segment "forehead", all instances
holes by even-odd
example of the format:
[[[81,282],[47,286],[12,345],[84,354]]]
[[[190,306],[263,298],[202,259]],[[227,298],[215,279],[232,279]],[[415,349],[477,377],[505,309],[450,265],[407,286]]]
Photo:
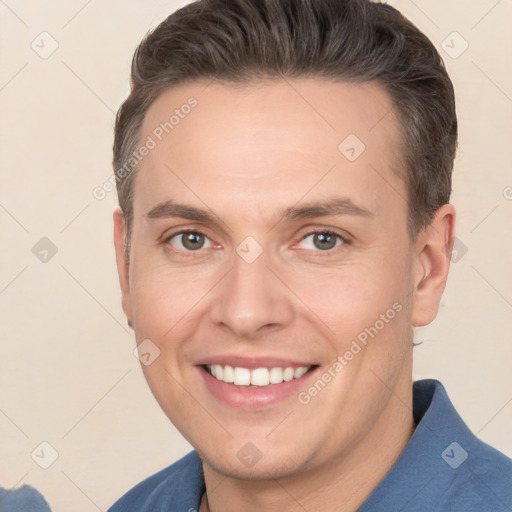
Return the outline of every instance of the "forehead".
[[[230,192],[233,201],[243,195],[247,209],[261,209],[261,199],[282,209],[306,195],[324,197],[336,186],[340,194],[345,190],[357,201],[382,207],[384,202],[403,201],[405,192],[403,183],[396,177],[400,167],[401,136],[389,96],[381,86],[372,83],[358,84],[328,82],[316,79],[289,79],[237,87],[216,82],[200,82],[180,85],[161,94],[148,110],[141,129],[140,143],[153,147],[140,163],[135,181],[134,211],[146,212],[159,201],[186,196],[196,205],[201,197],[208,198],[215,204],[215,195]],[[397,197],[392,198],[389,193],[393,188]]]

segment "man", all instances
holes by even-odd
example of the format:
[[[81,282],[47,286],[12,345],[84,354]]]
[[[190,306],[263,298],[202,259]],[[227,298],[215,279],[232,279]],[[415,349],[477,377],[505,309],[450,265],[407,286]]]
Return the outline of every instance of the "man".
[[[445,511],[511,510],[512,504],[512,460],[475,438],[453,408],[442,385],[434,380],[412,382],[413,327],[428,325],[435,318],[447,278],[454,235],[455,210],[449,201],[457,132],[453,87],[437,52],[430,41],[392,7],[363,0],[206,0],[187,5],[170,16],[145,38],[134,55],[131,92],[118,113],[115,133],[114,162],[120,205],[114,214],[114,234],[123,308],[135,333],[145,377],[162,410],[196,450],[133,488],[111,508],[111,512],[160,510],[173,511]]]

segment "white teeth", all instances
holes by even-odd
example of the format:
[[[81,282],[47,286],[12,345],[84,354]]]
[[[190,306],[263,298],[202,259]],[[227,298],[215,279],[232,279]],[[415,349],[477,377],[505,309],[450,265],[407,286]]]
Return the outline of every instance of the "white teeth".
[[[217,378],[220,380],[223,380],[223,366],[218,364],[212,366],[212,374]]]
[[[283,372],[283,380],[287,382],[290,381],[294,378],[294,368],[290,367],[286,367],[284,371]]]
[[[302,377],[312,367],[285,367],[287,368],[277,367],[268,368],[262,367],[251,370],[246,368],[227,366],[216,364],[214,365],[207,365],[209,372],[218,380],[228,383],[233,383],[239,386],[258,386],[262,387],[271,384],[278,384]]]
[[[283,373],[282,368],[278,367],[272,367],[270,371],[270,377],[269,379],[271,384],[277,384],[282,382],[283,380]]]
[[[250,380],[252,385],[259,386],[266,386],[270,383],[269,376],[269,370],[266,368],[259,368],[252,371]]]
[[[250,385],[251,375],[251,373],[249,369],[237,367],[234,370],[234,384],[237,385]],[[217,379],[220,380],[224,380],[222,379]]]
[[[300,368],[296,368],[294,372],[294,378],[297,379],[301,377],[303,375],[308,371],[308,368],[306,367],[298,367]]]
[[[227,383],[233,383],[234,381],[234,368],[228,365],[224,367],[223,375],[223,379],[222,380]]]

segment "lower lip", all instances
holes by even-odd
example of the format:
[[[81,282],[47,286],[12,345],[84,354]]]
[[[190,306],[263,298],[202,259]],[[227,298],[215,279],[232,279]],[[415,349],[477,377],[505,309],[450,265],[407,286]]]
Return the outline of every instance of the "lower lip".
[[[315,373],[318,367],[314,367],[301,377],[287,382],[285,381],[279,384],[273,384],[266,386],[256,386],[252,387],[246,386],[238,386],[231,383],[226,383],[217,379],[211,375],[200,365],[198,369],[202,377],[209,392],[220,401],[230,406],[242,409],[251,410],[260,409],[271,406],[292,396],[297,396],[299,392],[305,390],[306,386],[305,382]]]

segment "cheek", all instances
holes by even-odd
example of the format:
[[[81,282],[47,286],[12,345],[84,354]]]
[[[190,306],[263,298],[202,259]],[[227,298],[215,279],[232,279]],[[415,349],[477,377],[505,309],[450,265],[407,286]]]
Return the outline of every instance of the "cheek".
[[[132,259],[133,268],[131,286],[132,303],[135,322],[135,333],[138,344],[147,338],[159,349],[158,357],[149,365],[142,365],[143,373],[154,396],[166,414],[172,413],[171,421],[176,421],[175,414],[179,418],[186,416],[187,407],[191,407],[190,398],[184,390],[183,385],[184,376],[183,372],[186,340],[193,334],[196,323],[194,316],[197,312],[197,305],[206,290],[199,289],[197,277],[153,260],[150,255],[137,256]]]
[[[369,258],[334,268],[313,268],[295,273],[289,277],[290,286],[305,305],[314,315],[342,339],[351,336],[379,320],[381,314],[393,319],[399,306],[392,307],[397,302],[403,307],[409,291],[409,284],[406,278],[406,263],[403,257],[398,263],[395,258],[392,265],[388,262]]]
[[[192,314],[195,306],[205,295],[209,288],[207,278],[198,270],[185,270],[173,267],[165,263],[155,262],[153,258],[144,255],[133,260],[133,270],[131,278],[131,291],[133,311],[138,323],[138,327],[149,329],[160,337],[165,334],[179,322]]]

